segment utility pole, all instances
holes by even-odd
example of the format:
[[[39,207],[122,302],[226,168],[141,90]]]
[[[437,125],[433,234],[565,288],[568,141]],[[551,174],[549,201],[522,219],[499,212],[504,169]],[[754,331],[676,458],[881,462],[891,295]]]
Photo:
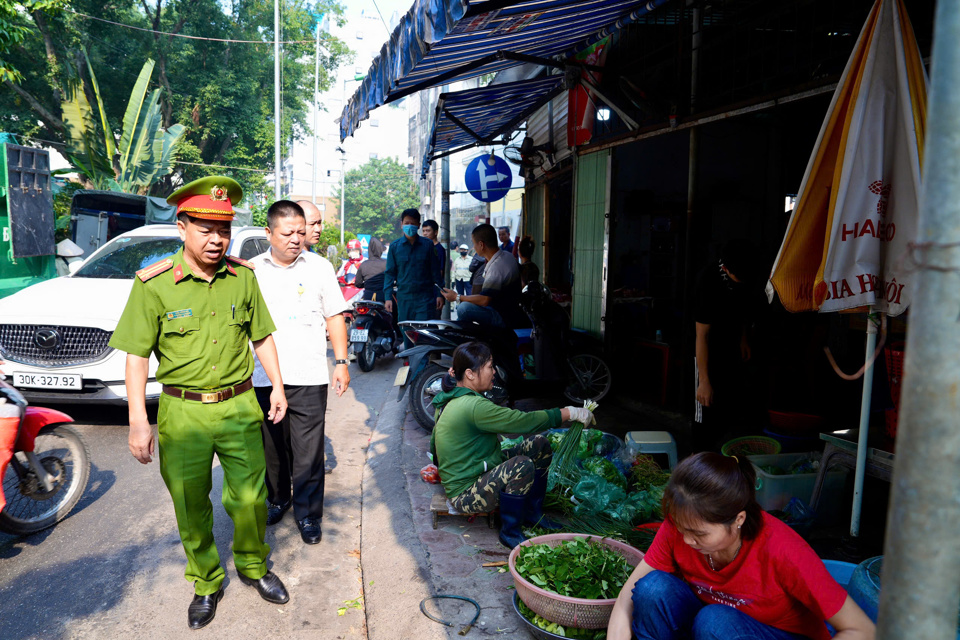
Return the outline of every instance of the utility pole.
[[[341,225],[340,244],[343,245],[345,241],[345,204],[346,200],[345,193],[345,175],[346,153],[342,146],[336,148],[341,154],[341,196],[340,209]],[[350,81],[359,81],[364,79],[365,74],[356,74],[351,78],[344,78],[341,80],[342,92],[342,97],[341,104],[344,109],[346,106],[346,83]]]
[[[445,250],[444,255],[450,255],[452,251],[449,245],[450,231],[450,156],[445,154],[441,160],[441,204],[440,227],[440,241]],[[444,274],[444,287],[451,288],[451,277],[448,258],[448,264],[442,265]],[[450,304],[445,304],[442,311],[442,319],[450,319]],[[449,89],[449,85],[442,85],[441,94],[446,93]]]
[[[320,39],[321,21],[318,17],[316,28],[315,67],[315,76],[314,99],[313,104],[314,108],[313,129],[314,134],[313,139],[312,189],[311,194],[313,203],[317,204],[317,198],[316,194],[317,188],[318,152],[318,123],[319,101],[319,73],[320,65],[319,61],[320,49]]]
[[[915,266],[899,418],[895,464],[887,523],[877,636],[879,640],[930,640],[956,637],[957,607],[960,600],[960,556],[956,543],[960,520],[960,430],[957,426],[960,365],[948,345],[960,343],[960,324],[957,320],[960,296],[956,278],[960,259],[960,134],[960,38],[960,11],[954,2],[937,2],[935,15],[917,242],[906,255]]]
[[[340,225],[340,243],[342,246],[345,242],[345,206],[346,202],[345,185],[345,175],[346,153],[341,147],[337,147],[341,152],[341,189],[340,216],[341,220]]]
[[[275,200],[281,200],[281,194],[280,181],[281,179],[281,124],[280,101],[280,45],[279,47],[280,26],[279,0],[274,0],[274,51],[275,61],[274,106],[275,128]]]

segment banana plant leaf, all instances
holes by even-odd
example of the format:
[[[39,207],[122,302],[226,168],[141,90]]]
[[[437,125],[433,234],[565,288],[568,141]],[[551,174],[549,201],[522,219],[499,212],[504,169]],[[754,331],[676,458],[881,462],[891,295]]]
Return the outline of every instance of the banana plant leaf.
[[[106,154],[112,165],[113,158],[117,154],[114,133],[108,122],[95,73],[89,59],[85,46],[81,46],[84,57],[86,61],[91,80],[92,87],[97,100],[102,129],[103,129]]]
[[[131,93],[124,116],[119,152],[121,173],[128,164],[132,155],[132,151],[142,145],[143,141],[139,139],[146,122],[145,112],[149,110],[149,104],[145,104],[150,79],[155,64],[152,59],[148,59],[145,63]]]

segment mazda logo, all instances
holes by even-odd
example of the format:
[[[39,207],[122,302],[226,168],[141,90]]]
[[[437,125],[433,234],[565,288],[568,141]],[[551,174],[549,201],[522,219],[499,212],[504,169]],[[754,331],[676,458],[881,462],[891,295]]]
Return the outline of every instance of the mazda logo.
[[[34,341],[37,346],[45,350],[52,350],[59,346],[61,342],[61,337],[59,333],[56,329],[45,328],[43,329],[38,329],[34,335]]]

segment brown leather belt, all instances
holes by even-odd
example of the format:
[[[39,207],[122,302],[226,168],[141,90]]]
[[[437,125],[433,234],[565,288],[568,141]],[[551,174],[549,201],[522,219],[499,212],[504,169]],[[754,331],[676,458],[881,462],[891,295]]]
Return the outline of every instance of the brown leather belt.
[[[178,398],[194,401],[198,401],[205,404],[218,403],[229,399],[253,388],[252,378],[248,378],[247,380],[235,386],[211,392],[200,393],[184,390],[173,386],[163,385],[162,390],[165,394]]]

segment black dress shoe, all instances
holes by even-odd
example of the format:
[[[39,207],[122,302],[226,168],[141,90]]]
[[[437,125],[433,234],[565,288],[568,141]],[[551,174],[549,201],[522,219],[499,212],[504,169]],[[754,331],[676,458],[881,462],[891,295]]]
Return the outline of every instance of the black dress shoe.
[[[273,572],[268,571],[261,579],[255,580],[238,573],[239,578],[242,583],[255,587],[262,598],[269,602],[277,604],[284,604],[289,601],[289,597],[288,593],[280,579]]]
[[[222,599],[224,593],[224,589],[222,586],[216,593],[203,596],[195,595],[191,603],[188,608],[188,627],[195,630],[207,626],[215,617],[218,602]]]
[[[269,502],[267,503],[268,507],[266,524],[269,526],[276,524],[280,521],[285,513],[291,507],[291,502],[288,501],[280,506]]]
[[[317,544],[322,540],[321,521],[313,518],[305,518],[296,522],[303,542],[307,544]]]

